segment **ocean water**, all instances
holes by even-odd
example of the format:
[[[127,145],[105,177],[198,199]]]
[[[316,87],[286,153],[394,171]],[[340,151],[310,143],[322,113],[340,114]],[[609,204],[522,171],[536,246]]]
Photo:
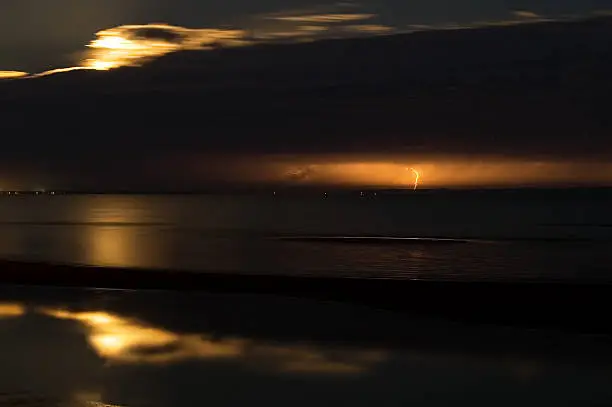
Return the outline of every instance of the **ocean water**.
[[[474,406],[609,405],[612,395],[612,345],[608,336],[471,324],[375,309],[360,305],[277,296],[10,286],[0,286],[0,405],[171,407],[248,405],[291,406],[443,406],[457,404]],[[235,273],[296,274],[408,279],[515,280],[532,278],[611,281],[612,245],[611,192],[602,190],[421,192],[397,195],[271,195],[131,196],[127,195],[37,196],[0,196],[0,256],[6,258],[112,266],[181,269]]]
[[[612,191],[602,189],[530,190],[492,191],[419,191],[411,193],[318,194],[190,195],[88,195],[0,196],[0,258],[94,265],[242,273],[327,275],[352,277],[487,280],[546,279],[554,280],[612,281]]]

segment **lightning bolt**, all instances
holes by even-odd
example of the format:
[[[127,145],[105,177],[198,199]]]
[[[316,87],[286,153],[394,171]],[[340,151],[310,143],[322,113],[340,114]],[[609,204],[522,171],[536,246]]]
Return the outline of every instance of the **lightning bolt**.
[[[419,184],[420,175],[419,171],[415,170],[414,168],[410,168],[410,170],[415,176],[414,189],[412,190],[416,190],[418,188]]]

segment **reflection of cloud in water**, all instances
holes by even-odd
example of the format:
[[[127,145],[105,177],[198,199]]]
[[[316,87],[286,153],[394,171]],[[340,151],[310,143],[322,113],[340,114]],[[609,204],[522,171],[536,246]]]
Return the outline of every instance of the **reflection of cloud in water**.
[[[24,314],[25,310],[23,306],[19,304],[9,303],[0,303],[0,318],[7,318],[20,316]]]
[[[210,335],[180,334],[142,324],[136,321],[105,312],[73,312],[61,309],[46,308],[39,310],[45,315],[61,319],[75,320],[84,324],[89,330],[88,338],[95,351],[102,357],[117,363],[134,364],[164,364],[197,359],[212,359],[241,360],[247,364],[260,367],[264,366],[272,370],[284,372],[303,373],[357,374],[365,371],[386,359],[386,353],[378,350],[340,350],[328,349],[324,351],[308,345],[278,345],[240,338],[213,339]]]
[[[56,318],[76,320],[86,325],[91,331],[89,338],[91,344],[98,354],[113,361],[128,363],[163,363],[188,359],[203,358],[231,357],[237,354],[240,344],[231,342],[217,343],[203,339],[196,335],[187,335],[183,336],[161,329],[148,326],[104,312],[87,312],[79,313],[62,310],[46,309],[42,313]]]
[[[9,310],[13,318],[0,318],[2,333],[0,337],[0,366],[0,405],[45,406],[67,405],[76,406],[93,405],[88,402],[97,399],[79,400],[72,400],[72,396],[76,390],[86,390],[92,393],[98,390],[103,368],[103,361],[93,350],[83,345],[86,338],[82,329],[73,321],[60,321],[25,311],[27,307],[20,303],[6,303],[1,307],[4,311]]]
[[[586,393],[598,400],[609,400],[609,343],[589,337],[576,337],[566,333],[528,331],[416,320],[403,314],[391,314],[328,303],[308,306],[306,315],[298,312],[303,306],[292,301],[270,302],[252,298],[243,303],[234,296],[222,296],[213,301],[194,302],[182,294],[177,295],[110,292],[110,298],[123,297],[127,302],[119,301],[111,307],[124,310],[117,313],[96,311],[76,312],[56,307],[34,302],[29,309],[34,311],[21,320],[4,320],[2,361],[11,360],[14,366],[3,365],[4,379],[15,375],[10,367],[24,370],[16,383],[34,383],[37,394],[60,396],[68,394],[91,405],[103,399],[123,405],[217,405],[221,399],[228,405],[242,405],[255,398],[267,405],[314,405],[322,393],[334,400],[347,399],[351,405],[370,405],[375,398],[382,405],[419,405],[423,400],[436,405],[447,405],[458,398],[479,405],[495,404],[497,394],[509,394],[509,405],[518,405],[525,399],[580,400]],[[62,302],[82,306],[83,296],[72,297],[62,290]],[[96,344],[93,337],[105,334],[119,337]],[[215,352],[195,354],[195,347],[204,344]],[[127,317],[137,311],[146,321],[157,320],[146,324]],[[214,339],[224,332],[235,332],[234,340]],[[45,375],[41,356],[55,363]],[[295,343],[297,338],[316,341],[316,345]],[[203,332],[216,332],[216,337],[181,332]],[[52,390],[40,385],[41,379],[56,386]],[[101,368],[97,375],[84,380],[94,368]],[[495,391],[482,393],[482,382]],[[100,346],[110,347],[106,356],[101,355]],[[90,355],[88,364],[83,363],[85,349]],[[90,299],[109,298],[96,292]],[[65,380],[61,391],[57,391],[57,381]],[[228,392],[226,388],[239,388],[241,392]],[[80,371],[70,368],[80,362]],[[256,314],[257,324],[250,323]],[[8,388],[0,382],[0,390]]]
[[[279,367],[283,372],[306,373],[337,373],[354,374],[364,372],[369,367],[377,364],[386,360],[386,353],[382,351],[374,350],[346,351],[348,350],[330,350],[326,352],[322,352],[307,346],[258,345],[249,349],[250,358],[259,358]]]

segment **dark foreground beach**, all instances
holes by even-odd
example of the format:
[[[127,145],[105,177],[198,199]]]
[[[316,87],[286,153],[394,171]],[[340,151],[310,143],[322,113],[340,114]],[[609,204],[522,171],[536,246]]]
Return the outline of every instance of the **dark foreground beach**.
[[[499,325],[509,325],[530,328],[546,328],[587,333],[608,334],[612,332],[604,317],[612,304],[612,285],[604,284],[576,283],[534,280],[517,282],[506,281],[486,282],[375,279],[236,274],[98,267],[28,262],[1,261],[0,284],[14,285],[142,290],[196,291],[210,293],[267,295],[347,303],[400,312],[416,316],[441,318],[446,320]]]
[[[612,346],[607,335],[588,335],[566,332],[455,322],[341,302],[293,298],[279,295],[226,294],[201,291],[147,290],[120,290],[0,285],[0,405],[41,406],[159,407],[226,406],[257,404],[273,406],[414,406],[430,407],[456,405],[512,407],[518,405],[606,406],[612,398]],[[441,299],[430,299],[422,308]],[[262,279],[253,286],[263,288]]]

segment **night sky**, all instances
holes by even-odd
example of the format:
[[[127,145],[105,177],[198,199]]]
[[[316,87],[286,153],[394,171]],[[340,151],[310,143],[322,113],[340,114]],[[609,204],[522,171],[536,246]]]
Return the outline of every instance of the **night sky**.
[[[412,166],[422,172],[422,184],[432,187],[451,186],[612,185],[609,98],[612,87],[608,74],[612,68],[612,17],[567,22],[564,18],[612,9],[612,0],[468,1],[433,0],[423,1],[387,0],[352,8],[377,15],[376,23],[401,31],[413,25],[430,25],[428,31],[384,37],[174,53],[139,67],[77,72],[0,83],[0,132],[3,137],[0,167],[0,188],[133,189],[195,189],[212,185],[277,183],[292,185],[329,183],[356,186],[404,187],[413,184]],[[0,4],[0,70],[38,71],[74,65],[99,30],[121,25],[160,22],[191,28],[232,28],[278,12],[329,13],[347,6],[296,1],[227,2],[111,0],[68,1],[6,0]],[[525,16],[553,21],[498,27],[477,28],[473,23],[515,21]],[[455,23],[468,30],[442,30],[437,27]]]

